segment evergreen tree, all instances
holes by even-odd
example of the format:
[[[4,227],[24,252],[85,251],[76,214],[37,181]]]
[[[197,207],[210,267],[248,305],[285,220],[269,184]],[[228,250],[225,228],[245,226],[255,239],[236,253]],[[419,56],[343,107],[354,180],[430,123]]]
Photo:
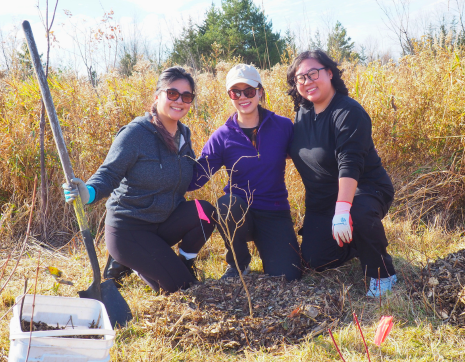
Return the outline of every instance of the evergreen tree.
[[[18,59],[21,71],[23,77],[25,77],[29,76],[33,74],[33,64],[31,56],[26,41],[24,41],[21,46],[20,50],[16,51],[17,59]],[[39,58],[42,63],[42,58],[43,54],[40,54]]]
[[[327,44],[327,49],[328,55],[332,57],[335,61],[340,62],[344,60],[362,60],[359,54],[354,50],[355,44],[347,34],[346,30],[338,20],[330,33],[328,37]]]
[[[313,49],[320,49],[326,51],[328,50],[325,48],[321,39],[321,35],[319,30],[317,29],[314,36],[314,39],[310,39],[310,47]]]
[[[215,54],[220,56],[220,59],[227,60],[239,56],[246,63],[253,63],[260,67],[269,67],[279,62],[281,54],[285,47],[285,40],[281,38],[280,34],[272,32],[272,22],[268,20],[264,13],[250,0],[223,0],[219,10],[213,4],[207,12],[204,20],[200,26],[194,26],[189,18],[188,26],[184,27],[181,36],[175,40],[171,57],[174,62],[198,67],[202,65],[202,57],[210,57],[215,49]],[[218,47],[222,50],[218,53]]]

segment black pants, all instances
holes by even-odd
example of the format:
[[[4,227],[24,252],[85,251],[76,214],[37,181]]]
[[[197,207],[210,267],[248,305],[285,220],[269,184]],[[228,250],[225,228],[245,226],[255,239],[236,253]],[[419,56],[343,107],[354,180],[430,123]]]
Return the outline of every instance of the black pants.
[[[354,257],[359,257],[363,273],[372,278],[378,278],[378,269],[381,278],[385,278],[396,273],[392,263],[392,259],[386,250],[388,243],[381,220],[387,212],[392,201],[392,197],[371,187],[367,187],[362,190],[358,189],[350,212],[353,223],[353,241],[349,244],[344,243],[340,248],[332,235],[332,219],[334,215],[334,209],[321,212],[307,210],[305,216],[302,234],[302,243],[301,248],[303,258],[310,266],[318,271],[337,267]]]
[[[164,223],[149,225],[136,230],[128,230],[121,228],[116,228],[106,225],[105,230],[105,239],[108,251],[116,261],[138,272],[141,277],[152,289],[157,290],[161,287],[164,291],[174,292],[182,288],[187,288],[194,279],[186,267],[171,247],[178,243],[180,248],[187,253],[198,253],[206,242],[201,226],[194,201],[181,202]],[[200,202],[206,214],[210,218],[211,222],[201,220],[207,240],[214,230],[215,225],[211,217],[215,208],[209,203],[202,200]]]
[[[218,228],[224,240],[227,251],[226,260],[229,265],[235,266],[233,254],[225,231],[227,227],[232,238],[234,232],[233,246],[240,268],[244,268],[252,261],[247,245],[247,241],[254,241],[263,263],[264,272],[272,276],[285,275],[288,281],[297,279],[301,276],[299,248],[289,210],[277,211],[250,209],[246,215],[244,224],[236,230],[236,223],[242,218],[247,207],[247,203],[240,197],[233,195],[232,205],[229,211],[230,195],[226,194],[218,200],[219,207],[222,217],[226,222],[222,228],[219,224]]]

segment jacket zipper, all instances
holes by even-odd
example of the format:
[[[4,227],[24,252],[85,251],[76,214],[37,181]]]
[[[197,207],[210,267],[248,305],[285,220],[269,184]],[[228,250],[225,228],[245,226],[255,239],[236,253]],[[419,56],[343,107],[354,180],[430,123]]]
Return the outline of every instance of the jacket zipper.
[[[257,148],[254,147],[252,142],[243,131],[241,127],[234,127],[235,130],[239,132],[242,136],[246,138],[248,142],[253,148],[257,153],[258,157],[260,157],[259,147],[260,143],[258,139],[258,135],[263,125],[268,119],[270,117],[266,117],[260,125],[257,131]]]
[[[172,200],[172,205],[169,213],[170,215],[174,208],[175,195],[176,193],[182,178],[182,170],[180,158],[183,151],[188,145],[188,142],[186,142],[181,148],[178,152],[177,157],[179,172],[179,177],[178,182],[175,189],[173,193]],[[189,143],[190,145],[190,140]]]

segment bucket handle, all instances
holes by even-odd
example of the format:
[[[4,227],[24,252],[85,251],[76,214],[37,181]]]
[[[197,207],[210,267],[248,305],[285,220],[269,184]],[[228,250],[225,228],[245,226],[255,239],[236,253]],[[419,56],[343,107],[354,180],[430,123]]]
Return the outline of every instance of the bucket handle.
[[[81,329],[76,329],[57,330],[45,331],[37,331],[32,333],[32,337],[36,338],[43,337],[60,337],[64,336],[85,335],[109,335],[114,337],[116,333],[114,330],[106,329]],[[18,333],[14,333],[10,334],[10,340],[21,339],[30,339],[31,333],[29,332],[22,332]]]

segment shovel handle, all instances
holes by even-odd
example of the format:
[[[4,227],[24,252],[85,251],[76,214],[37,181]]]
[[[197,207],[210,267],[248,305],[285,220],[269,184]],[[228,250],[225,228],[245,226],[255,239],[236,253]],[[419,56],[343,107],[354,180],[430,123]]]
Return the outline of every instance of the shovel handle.
[[[38,80],[40,89],[50,123],[53,135],[58,151],[61,163],[67,182],[72,185],[70,181],[74,178],[74,174],[59,122],[45,75],[42,66],[30,24],[26,19],[22,24],[26,40],[32,60],[34,69]],[[95,250],[92,236],[89,229],[80,195],[73,202],[74,209],[87,252],[92,266],[94,283],[100,285],[101,280],[99,264]]]

